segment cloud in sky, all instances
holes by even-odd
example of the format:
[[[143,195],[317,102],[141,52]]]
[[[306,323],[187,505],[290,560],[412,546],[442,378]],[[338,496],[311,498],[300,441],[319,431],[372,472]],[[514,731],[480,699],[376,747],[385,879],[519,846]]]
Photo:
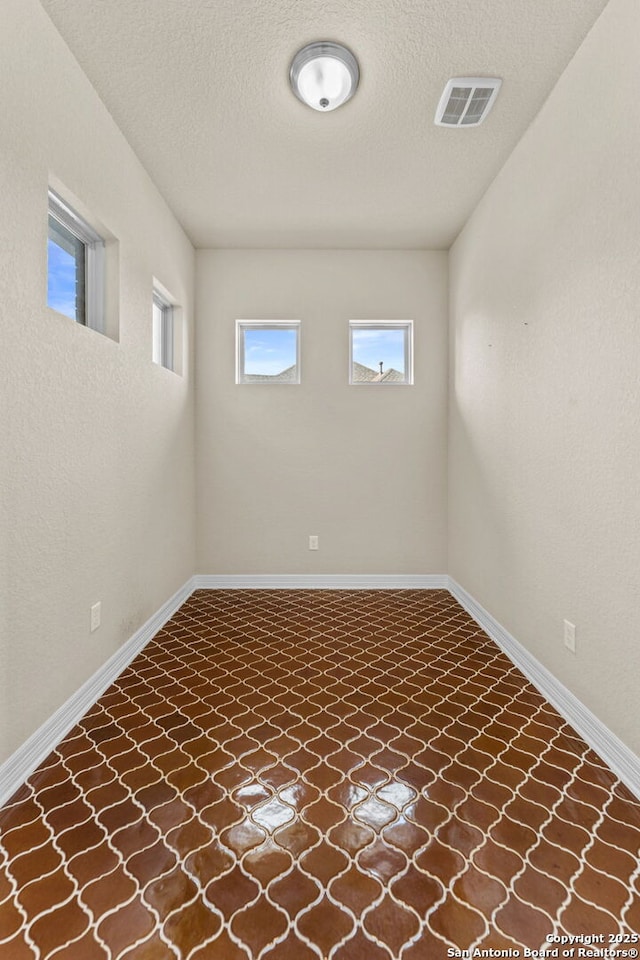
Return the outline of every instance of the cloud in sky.
[[[401,373],[405,374],[405,328],[399,328],[395,330],[383,329],[361,329],[353,327],[352,331],[353,343],[352,355],[354,361],[379,372],[379,362],[383,362],[383,371],[393,368]]]
[[[244,327],[244,370],[247,375],[275,376],[296,363],[296,331],[291,329],[255,327]],[[352,328],[354,361],[378,372],[380,362],[383,362],[383,370],[395,369],[401,373],[405,374],[405,344],[406,328],[400,327],[396,329]]]
[[[246,327],[244,333],[245,361],[244,368],[245,374],[252,375],[275,376],[296,363],[296,331],[291,329],[271,329]]]
[[[48,245],[48,283],[47,302],[49,307],[75,320],[76,316],[76,263],[74,257],[49,238]]]

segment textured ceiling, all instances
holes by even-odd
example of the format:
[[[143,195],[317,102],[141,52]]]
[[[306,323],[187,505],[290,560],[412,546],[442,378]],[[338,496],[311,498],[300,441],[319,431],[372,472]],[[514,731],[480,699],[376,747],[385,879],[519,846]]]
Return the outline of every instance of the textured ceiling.
[[[239,0],[40,0],[196,247],[404,247],[447,248],[535,115],[605,4],[603,0]],[[330,114],[321,114],[302,105],[288,89],[288,68],[293,55],[305,42],[333,39],[351,47],[361,66],[361,84],[353,100]],[[458,75],[496,75],[505,81],[492,112],[477,129],[449,130],[433,125],[433,114],[446,79]]]

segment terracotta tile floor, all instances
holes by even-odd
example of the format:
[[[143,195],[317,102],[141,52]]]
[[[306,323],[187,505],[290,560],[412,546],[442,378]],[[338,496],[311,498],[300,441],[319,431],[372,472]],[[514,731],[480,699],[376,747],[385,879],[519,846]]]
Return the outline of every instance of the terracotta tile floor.
[[[192,958],[196,960],[313,960],[440,960],[450,949],[539,949],[550,935],[591,935],[636,934],[640,929],[640,805],[445,591],[339,592],[198,592],[188,601],[0,814],[0,957],[70,960]]]

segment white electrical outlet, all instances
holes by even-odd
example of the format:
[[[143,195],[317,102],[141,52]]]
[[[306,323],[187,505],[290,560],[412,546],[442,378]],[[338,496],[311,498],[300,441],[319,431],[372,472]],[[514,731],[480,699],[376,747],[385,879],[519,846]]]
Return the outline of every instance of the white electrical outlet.
[[[98,602],[91,606],[90,611],[90,629],[92,633],[99,628],[101,623],[101,602]]]
[[[564,622],[564,644],[566,648],[575,654],[576,650],[576,625],[565,619]]]
[[[309,550],[319,550],[319,537],[316,535],[309,535]]]

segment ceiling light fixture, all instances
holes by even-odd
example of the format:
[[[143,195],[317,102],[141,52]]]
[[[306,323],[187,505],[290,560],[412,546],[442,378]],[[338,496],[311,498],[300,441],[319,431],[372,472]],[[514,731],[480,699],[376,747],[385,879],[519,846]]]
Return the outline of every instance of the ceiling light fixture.
[[[349,100],[354,94],[359,82],[359,67],[354,55],[345,47],[336,43],[327,41],[311,43],[300,50],[293,59],[290,70],[290,81],[294,94],[303,102],[312,108],[321,112],[328,112],[337,108]]]

